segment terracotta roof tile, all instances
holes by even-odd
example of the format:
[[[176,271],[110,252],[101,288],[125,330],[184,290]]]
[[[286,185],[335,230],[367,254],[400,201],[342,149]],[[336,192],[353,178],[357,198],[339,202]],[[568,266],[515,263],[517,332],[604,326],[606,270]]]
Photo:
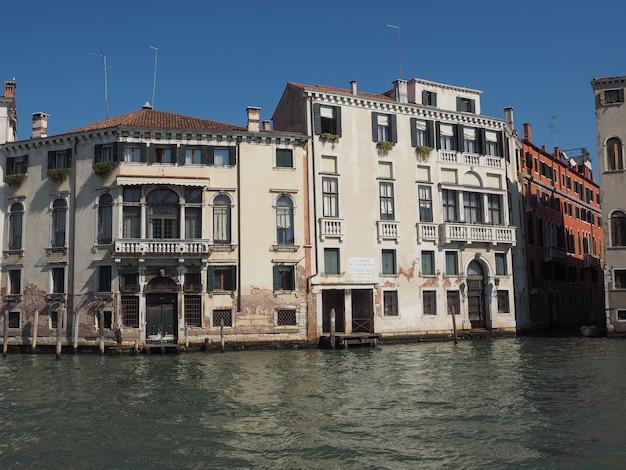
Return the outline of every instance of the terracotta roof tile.
[[[292,86],[302,89],[313,89],[318,90],[322,92],[335,93],[346,94],[350,95],[352,94],[351,90],[332,87],[320,85],[308,85],[300,84],[292,82],[287,82]],[[385,95],[365,92],[357,91],[357,96],[394,101],[390,97]]]

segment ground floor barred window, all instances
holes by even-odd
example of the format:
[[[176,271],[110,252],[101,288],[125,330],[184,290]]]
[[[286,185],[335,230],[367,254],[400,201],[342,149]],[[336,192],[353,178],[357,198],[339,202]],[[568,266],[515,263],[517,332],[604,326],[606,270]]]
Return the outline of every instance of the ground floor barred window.
[[[121,296],[121,307],[122,323],[124,327],[135,328],[139,328],[139,297],[135,296]]]
[[[184,314],[185,322],[187,326],[198,327],[202,327],[201,302],[201,297],[198,295],[185,295],[184,300]]]
[[[293,326],[297,325],[297,318],[295,309],[278,309],[276,319],[278,326]]]
[[[223,321],[223,326],[228,327],[232,327],[233,324],[232,319],[232,309],[213,309],[212,327],[220,327]]]

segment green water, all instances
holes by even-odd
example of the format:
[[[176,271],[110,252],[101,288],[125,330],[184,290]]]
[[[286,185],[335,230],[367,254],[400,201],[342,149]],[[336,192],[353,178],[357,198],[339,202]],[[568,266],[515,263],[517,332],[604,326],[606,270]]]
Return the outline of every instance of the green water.
[[[255,351],[126,357],[122,356],[63,355],[59,361],[52,355],[11,354],[0,360],[0,468],[258,468],[277,469],[552,468],[626,468],[626,341],[615,339],[555,338],[516,338],[445,343],[383,345],[377,349],[339,350]]]

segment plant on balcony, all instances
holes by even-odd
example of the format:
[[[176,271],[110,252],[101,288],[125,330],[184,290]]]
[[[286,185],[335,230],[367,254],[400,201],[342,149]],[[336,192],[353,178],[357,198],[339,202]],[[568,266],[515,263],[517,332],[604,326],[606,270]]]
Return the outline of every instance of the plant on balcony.
[[[26,174],[12,174],[8,175],[5,175],[4,180],[5,184],[9,186],[10,187],[15,189],[20,187],[26,178]]]
[[[107,178],[113,171],[115,167],[115,163],[110,161],[102,161],[94,163],[93,167],[94,173],[98,176],[103,178]]]
[[[339,135],[325,132],[327,133],[322,133],[320,136],[321,139],[325,141],[334,143],[334,144],[338,143],[339,139]]]
[[[395,146],[394,142],[386,141],[381,141],[377,142],[377,147],[381,154],[386,155]]]
[[[424,161],[429,159],[432,151],[432,147],[426,146],[417,146],[416,149],[417,154],[420,160]]]
[[[20,301],[20,295],[10,294],[4,296],[4,301],[8,303],[15,303]]]
[[[66,168],[52,168],[47,170],[47,176],[49,180],[54,182],[59,183],[63,182],[67,178],[69,174],[69,170]]]

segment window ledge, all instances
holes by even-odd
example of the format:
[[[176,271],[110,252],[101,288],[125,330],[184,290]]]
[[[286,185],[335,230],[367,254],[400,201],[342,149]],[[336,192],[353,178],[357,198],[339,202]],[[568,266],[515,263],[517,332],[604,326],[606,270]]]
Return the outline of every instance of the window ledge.
[[[228,295],[232,298],[234,298],[235,292],[236,291],[224,290],[213,290],[215,291],[210,291],[208,292],[209,298],[211,298],[215,295]]]
[[[295,252],[299,250],[300,246],[298,245],[280,245],[276,244],[272,245],[272,251],[283,252]]]

